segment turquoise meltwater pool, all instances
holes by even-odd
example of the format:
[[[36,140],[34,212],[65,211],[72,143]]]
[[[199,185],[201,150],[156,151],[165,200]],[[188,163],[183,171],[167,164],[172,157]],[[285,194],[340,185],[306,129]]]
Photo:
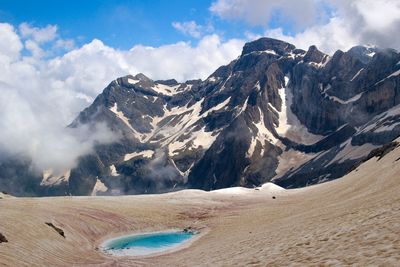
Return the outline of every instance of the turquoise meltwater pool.
[[[103,251],[109,254],[120,256],[143,256],[163,252],[167,250],[171,250],[177,248],[187,242],[192,238],[193,238],[194,234],[190,232],[178,231],[171,231],[167,232],[161,232],[141,234],[129,235],[123,236],[109,240],[103,243],[101,247]]]

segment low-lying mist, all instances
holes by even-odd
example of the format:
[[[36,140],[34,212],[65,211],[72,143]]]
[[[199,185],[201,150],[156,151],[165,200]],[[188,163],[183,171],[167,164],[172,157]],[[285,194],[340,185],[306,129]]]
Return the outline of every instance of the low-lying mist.
[[[62,97],[55,97],[45,93],[34,92],[29,86],[29,83],[25,83],[26,90],[6,84],[0,84],[0,130],[0,152],[3,160],[9,157],[27,157],[32,160],[32,166],[37,171],[42,171],[48,169],[52,169],[54,174],[63,172],[74,167],[78,157],[92,152],[95,144],[104,143],[109,143],[117,140],[117,135],[109,130],[105,124],[100,123],[93,126],[83,125],[79,125],[75,128],[67,128],[71,118],[65,116],[66,102]]]

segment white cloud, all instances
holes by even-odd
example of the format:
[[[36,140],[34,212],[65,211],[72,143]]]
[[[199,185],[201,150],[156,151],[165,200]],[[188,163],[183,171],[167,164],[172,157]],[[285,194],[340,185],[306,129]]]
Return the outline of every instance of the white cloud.
[[[46,27],[42,28],[33,27],[27,23],[23,23],[19,25],[19,30],[23,38],[30,38],[34,41],[38,43],[45,43],[54,40],[57,36],[57,26],[53,25],[47,25]]]
[[[56,42],[55,40],[54,47],[56,49],[62,49],[67,51],[71,50],[75,47],[75,43],[74,40],[68,39],[69,40],[59,39]]]
[[[217,0],[211,5],[210,10],[217,15],[224,19],[233,19],[242,20],[250,24],[264,25],[265,29],[265,36],[286,40],[305,50],[311,45],[316,45],[325,52],[332,53],[338,49],[346,50],[355,45],[371,44],[383,47],[400,48],[400,37],[397,32],[400,27],[400,0],[354,0],[350,1],[344,0],[301,0],[297,1],[281,0]],[[301,28],[290,34],[286,33],[283,28],[271,28],[267,25],[273,21],[290,23],[296,29],[295,24],[304,21]]]
[[[355,0],[351,1],[339,0],[329,0],[329,2],[336,10],[334,16],[342,21],[349,35],[354,35],[358,44],[373,44],[382,47],[389,47],[399,49],[400,47],[400,37],[397,30],[400,28],[400,1],[396,0],[383,0],[379,1],[371,0]]]
[[[281,28],[272,29],[265,32],[265,36],[278,39],[283,40],[296,45],[298,47],[307,50],[310,45],[315,45],[321,50],[325,52],[330,54],[334,53],[338,49],[346,50],[356,45],[360,44],[357,35],[353,34],[347,29],[346,24],[342,19],[336,18],[332,18],[328,23],[323,25],[310,27],[305,30],[294,35],[293,36],[284,34]]]
[[[49,57],[58,52],[69,51],[73,49],[75,45],[74,41],[70,39],[66,40],[61,38],[57,32],[58,28],[56,25],[48,25],[42,28],[35,27],[27,23],[21,23],[18,28],[19,35],[18,37],[24,42],[24,46],[26,50],[30,52],[30,53],[33,58]],[[50,48],[48,47],[44,50],[41,46],[49,43],[53,44]]]
[[[175,78],[182,81],[187,79],[204,78],[220,65],[225,64],[239,55],[244,41],[232,39],[224,42],[216,35],[203,36],[195,46],[188,42],[183,42],[157,47],[150,47],[138,45],[129,50],[119,50],[109,47],[98,39],[54,58],[42,57],[44,49],[42,45],[46,40],[46,47],[56,47],[58,40],[62,40],[56,32],[54,38],[38,37],[42,29],[29,27],[19,31],[9,24],[3,23],[0,27],[0,130],[0,154],[14,154],[32,156],[34,166],[40,170],[51,168],[57,172],[73,167],[78,156],[91,152],[94,142],[109,142],[116,138],[102,125],[98,125],[96,131],[82,127],[73,130],[66,128],[83,108],[102,91],[104,87],[117,77],[142,72],[154,79]],[[31,51],[32,56],[22,56],[24,49]]]
[[[43,57],[45,54],[45,53],[41,48],[37,42],[30,40],[26,40],[24,44],[25,48],[31,53],[32,57],[37,58]]]
[[[2,23],[0,27],[0,45],[7,41],[7,46],[0,46],[0,153],[3,160],[6,155],[27,156],[33,159],[33,168],[39,171],[50,168],[59,173],[74,166],[78,157],[91,152],[95,142],[105,143],[115,140],[115,136],[103,125],[97,125],[94,130],[83,126],[73,129],[67,129],[66,127],[77,113],[87,102],[76,97],[76,91],[64,87],[63,82],[59,77],[51,77],[50,63],[34,57],[22,57],[21,53],[23,48],[21,40],[16,31],[11,25]],[[29,39],[25,41],[26,49],[31,49],[37,53],[42,50],[35,41]]]
[[[210,8],[210,11],[224,19],[243,20],[253,25],[267,26],[272,18],[286,20],[284,21],[290,20],[300,27],[308,26],[318,18],[317,8],[318,8],[314,0],[298,0],[294,1],[290,0],[218,0],[213,2]]]
[[[205,78],[212,73],[215,69],[224,64],[228,63],[239,55],[244,44],[244,40],[233,39],[223,42],[218,35],[213,34],[203,37],[196,46],[191,46],[191,44],[186,42],[179,42],[174,44],[161,46],[157,48],[151,47],[147,47],[139,45],[134,47],[127,53],[127,57],[132,63],[131,72],[142,72],[151,77],[158,79],[174,78],[181,81],[198,78]]]
[[[22,50],[23,46],[18,35],[15,33],[14,28],[12,25],[4,23],[0,23],[0,59],[2,62],[6,61],[7,63],[14,60],[18,59],[20,55],[20,51]]]
[[[210,35],[202,38],[196,46],[192,46],[189,42],[182,42],[156,47],[137,45],[127,51],[121,50],[117,50],[106,45],[99,40],[94,40],[78,49],[73,50],[60,57],[52,59],[47,62],[46,73],[49,78],[56,81],[59,87],[63,87],[86,95],[93,98],[112,80],[118,77],[130,74],[143,73],[153,79],[167,79],[174,78],[180,81],[191,79],[205,78],[221,65],[228,63],[240,54],[244,41],[233,39],[223,42],[218,35]]]
[[[359,0],[352,2],[348,3],[344,2],[340,4],[344,6],[341,8],[349,8],[354,11],[361,16],[365,24],[370,30],[374,30],[378,31],[387,29],[389,27],[394,23],[400,20],[400,1],[385,0],[377,1],[365,0],[361,1]]]
[[[195,21],[188,21],[184,22],[173,22],[172,25],[175,29],[183,33],[184,34],[191,36],[195,38],[199,38],[202,36],[203,28],[200,24],[199,26]]]

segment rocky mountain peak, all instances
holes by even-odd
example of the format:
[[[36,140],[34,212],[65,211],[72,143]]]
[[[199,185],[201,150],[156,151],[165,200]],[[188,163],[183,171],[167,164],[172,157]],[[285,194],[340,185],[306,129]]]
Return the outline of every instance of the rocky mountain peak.
[[[378,48],[377,47],[369,46],[355,46],[353,47],[347,51],[347,55],[348,54],[356,58],[362,62],[362,63],[367,64],[369,63],[378,50]]]
[[[313,62],[318,64],[322,63],[326,63],[325,62],[328,56],[322,52],[318,50],[316,46],[315,45],[311,45],[313,46],[310,46],[307,52],[304,57],[304,62]]]
[[[134,78],[138,80],[148,82],[152,82],[152,79],[148,78],[147,76],[142,73],[139,73],[135,75]]]
[[[283,55],[290,52],[295,49],[295,46],[286,42],[279,40],[265,37],[245,44],[245,45],[242,51],[242,56],[253,52],[257,52],[270,51],[275,53],[279,55]]]
[[[180,84],[174,79],[170,79],[166,80],[156,80],[155,83],[166,85],[170,86],[174,86]]]

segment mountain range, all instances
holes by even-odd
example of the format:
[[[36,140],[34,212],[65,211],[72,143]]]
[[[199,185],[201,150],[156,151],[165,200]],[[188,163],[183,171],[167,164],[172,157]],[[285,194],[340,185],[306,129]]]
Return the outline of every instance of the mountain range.
[[[191,80],[181,83],[174,80],[153,80],[142,74],[120,77],[110,83],[88,108],[83,110],[69,126],[73,128],[82,125],[93,127],[98,123],[105,123],[118,137],[118,141],[108,144],[97,144],[94,153],[80,157],[76,167],[59,175],[47,170],[39,175],[31,170],[29,159],[7,160],[0,163],[0,189],[15,195],[42,196],[47,195],[107,195],[159,193],[188,188],[210,190],[239,186],[253,188],[269,181],[286,188],[296,188],[340,178],[355,168],[376,149],[391,142],[400,135],[400,55],[396,50],[373,47],[357,46],[345,52],[340,50],[329,56],[312,46],[306,51],[286,42],[269,38],[262,38],[245,45],[240,56],[227,65],[219,67],[205,80]]]

